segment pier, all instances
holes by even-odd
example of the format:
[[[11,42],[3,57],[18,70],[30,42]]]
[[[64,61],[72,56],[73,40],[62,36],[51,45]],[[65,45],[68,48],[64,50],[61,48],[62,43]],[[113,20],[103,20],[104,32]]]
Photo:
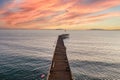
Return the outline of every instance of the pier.
[[[67,38],[68,38],[69,35],[67,34],[61,34],[63,35],[59,35],[58,38],[55,49],[53,57],[52,62],[49,73],[48,74],[47,80],[73,80],[71,70],[69,64],[69,63],[66,52],[66,48],[64,44],[64,41],[63,40]]]

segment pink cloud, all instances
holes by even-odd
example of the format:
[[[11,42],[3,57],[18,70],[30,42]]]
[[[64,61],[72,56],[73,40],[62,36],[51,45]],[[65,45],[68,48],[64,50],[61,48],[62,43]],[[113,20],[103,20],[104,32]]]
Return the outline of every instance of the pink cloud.
[[[89,0],[89,3],[88,0],[46,0],[48,1],[44,0],[25,0],[19,1],[13,0],[8,6],[8,4],[0,10],[0,21],[4,21],[7,25],[21,28],[22,26],[22,28],[26,26],[31,26],[30,28],[34,28],[36,26],[40,26],[40,28],[44,28],[44,27],[60,25],[69,24],[73,25],[80,24],[83,22],[87,22],[98,21],[103,19],[107,17],[116,16],[116,15],[119,16],[118,12],[114,13],[113,12],[105,14],[95,16],[85,17],[89,14],[91,14],[106,10],[110,8],[115,6],[120,5],[120,0],[100,0],[96,1],[92,0]],[[28,28],[30,27],[26,27]]]

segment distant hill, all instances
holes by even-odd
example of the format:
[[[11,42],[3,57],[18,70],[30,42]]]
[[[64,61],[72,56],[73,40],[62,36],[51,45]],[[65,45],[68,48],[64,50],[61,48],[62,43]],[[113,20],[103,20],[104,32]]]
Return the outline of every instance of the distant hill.
[[[104,29],[88,29],[91,30],[106,30]]]
[[[120,31],[120,29],[114,29],[110,30],[104,29],[88,29],[91,30],[103,31]]]

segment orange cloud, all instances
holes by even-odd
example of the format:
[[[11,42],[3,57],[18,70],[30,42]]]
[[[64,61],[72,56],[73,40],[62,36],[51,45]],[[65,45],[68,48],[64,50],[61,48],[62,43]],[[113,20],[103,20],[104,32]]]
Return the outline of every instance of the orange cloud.
[[[44,0],[23,0],[19,1],[14,0],[9,4],[5,5],[4,7],[0,9],[0,21],[4,21],[5,23],[11,27],[11,26],[14,28],[33,28],[40,27],[40,29],[51,26],[60,26],[66,24],[71,25],[84,24],[82,23],[92,22],[96,21],[103,20],[107,17],[118,16],[120,16],[119,13],[120,12],[111,12],[103,14],[98,15],[94,15],[95,13],[100,12],[101,12],[108,9],[113,7],[116,6],[120,5],[120,0],[85,0],[46,0],[48,1]],[[94,14],[91,16],[87,16],[91,14]],[[27,26],[29,27],[26,27]]]

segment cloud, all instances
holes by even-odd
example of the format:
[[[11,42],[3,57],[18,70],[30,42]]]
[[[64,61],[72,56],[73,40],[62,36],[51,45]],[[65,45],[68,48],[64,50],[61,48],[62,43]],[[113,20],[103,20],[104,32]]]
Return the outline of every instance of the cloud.
[[[40,27],[40,29],[51,26],[57,26],[55,25],[61,26],[65,24],[72,25],[74,26],[78,24],[82,24],[90,22],[94,22],[103,20],[107,17],[118,16],[120,16],[118,13],[119,13],[120,9],[117,11],[116,12],[112,10],[112,12],[110,9],[116,6],[120,5],[120,0],[84,0],[46,0],[48,1],[44,0],[13,0],[8,4],[4,4],[0,10],[0,21],[5,22],[9,27],[18,28],[24,28],[27,26],[32,26],[26,28],[36,28],[36,26]],[[94,14],[105,11],[108,10],[110,11],[108,13]],[[3,2],[3,0],[2,0],[2,4]],[[5,0],[4,2],[6,2]],[[1,26],[3,26],[2,24]]]

